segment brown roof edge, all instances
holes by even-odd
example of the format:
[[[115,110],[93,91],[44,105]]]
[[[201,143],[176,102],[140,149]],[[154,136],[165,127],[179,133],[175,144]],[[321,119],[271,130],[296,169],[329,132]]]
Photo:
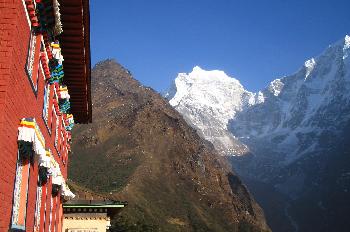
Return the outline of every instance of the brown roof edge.
[[[70,99],[72,108],[71,111],[74,116],[75,123],[92,123],[92,108],[91,85],[91,63],[90,40],[90,21],[89,0],[61,0],[61,19],[63,26],[63,32],[61,36],[62,49],[62,53],[65,59],[64,67],[65,73],[65,83],[68,87],[71,97]]]

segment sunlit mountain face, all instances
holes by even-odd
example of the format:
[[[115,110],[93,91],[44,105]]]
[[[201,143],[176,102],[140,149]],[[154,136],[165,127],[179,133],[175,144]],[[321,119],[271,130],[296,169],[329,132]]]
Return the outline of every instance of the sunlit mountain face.
[[[116,200],[128,201],[128,205],[114,218],[111,231],[211,231],[215,232],[238,231],[250,231],[254,232],[269,231],[263,212],[240,179],[231,170],[226,160],[216,152],[212,145],[199,136],[196,132],[169,103],[153,90],[142,85],[132,77],[131,73],[119,64],[112,60],[106,60],[97,64],[92,71],[92,86],[93,122],[86,125],[78,125],[74,128],[72,150],[69,166],[69,174],[71,179],[82,187],[99,194],[103,193]]]
[[[344,38],[330,46],[320,56],[310,59],[294,74],[274,80],[264,89],[256,93],[249,92],[235,79],[228,76],[223,71],[205,71],[196,66],[190,74],[180,73],[165,95],[169,102],[200,134],[204,138],[211,142],[221,154],[229,157],[234,168],[246,182],[264,208],[272,228],[278,231],[347,231],[350,226],[345,216],[350,209],[350,160],[349,156],[350,134],[350,36]]]

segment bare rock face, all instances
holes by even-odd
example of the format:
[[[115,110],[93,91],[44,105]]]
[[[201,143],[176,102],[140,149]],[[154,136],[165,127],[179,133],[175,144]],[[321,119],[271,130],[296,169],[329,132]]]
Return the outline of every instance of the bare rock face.
[[[269,231],[262,210],[253,199],[246,188],[222,158],[215,151],[211,144],[202,139],[185,121],[161,96],[151,89],[143,86],[132,77],[130,72],[112,60],[106,60],[96,65],[92,72],[93,104],[93,123],[88,125],[77,125],[73,132],[73,151],[70,158],[69,171],[70,178],[79,184],[96,192],[108,193],[111,198],[128,201],[128,205],[116,219],[117,223],[112,229],[116,231]]]

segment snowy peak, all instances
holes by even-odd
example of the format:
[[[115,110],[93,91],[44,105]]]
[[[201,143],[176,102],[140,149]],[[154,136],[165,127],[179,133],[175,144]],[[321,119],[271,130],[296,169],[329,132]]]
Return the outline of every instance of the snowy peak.
[[[306,69],[305,79],[307,79],[310,74],[313,70],[316,64],[316,62],[314,58],[311,59],[306,61],[304,65]]]
[[[346,36],[337,42],[329,46],[329,48],[324,52],[327,53],[337,53],[343,60],[347,59],[350,53],[350,36],[348,35],[346,35]]]
[[[350,36],[348,35],[346,35],[344,40],[343,55],[343,59],[345,60],[350,54]]]
[[[281,80],[282,79],[277,79],[273,81],[272,81],[269,86],[268,89],[274,96],[278,96],[281,92],[283,88],[284,84]]]
[[[231,157],[232,165],[239,174],[254,183],[267,183],[290,199],[298,199],[298,203],[326,202],[328,194],[318,194],[322,192],[327,192],[331,189],[343,189],[348,192],[349,177],[345,182],[340,181],[344,176],[348,177],[350,172],[348,158],[344,158],[349,152],[350,110],[350,36],[347,35],[339,41],[331,45],[320,55],[305,61],[295,73],[274,80],[264,89],[255,93],[247,92],[237,80],[228,76],[222,71],[206,71],[196,66],[190,74],[179,74],[174,83],[173,92],[168,92],[170,103],[184,118],[191,125],[223,155],[242,156],[238,158]],[[339,173],[330,178],[329,173],[333,166],[334,173]],[[322,212],[333,212],[325,209],[322,204]],[[299,212],[306,209],[303,204]],[[325,200],[314,201],[318,197]],[[290,207],[288,202],[284,212]],[[335,184],[335,188],[331,187],[330,182]],[[309,208],[318,208],[319,204]]]
[[[230,129],[235,136],[247,138],[243,142],[247,144],[251,150],[260,150],[255,147],[265,144],[270,144],[274,151],[283,154],[288,153],[288,156],[280,155],[280,160],[288,163],[293,162],[307,153],[319,149],[322,138],[325,134],[332,133],[333,138],[341,132],[343,124],[350,120],[350,65],[346,54],[349,53],[348,42],[350,37],[346,36],[345,38],[329,47],[319,56],[306,61],[303,67],[297,72],[289,76],[274,80],[261,94],[261,99],[265,95],[263,102],[256,104],[241,112],[231,121]]]
[[[207,71],[196,65],[190,73],[179,73],[173,84],[164,95],[172,106],[181,113],[189,124],[198,129],[202,136],[213,143],[218,150],[224,152],[228,152],[242,153],[246,148],[237,144],[236,138],[227,131],[227,126],[230,120],[235,116],[236,112],[240,112],[246,103],[255,104],[254,95],[245,90],[238,80],[227,75],[225,72],[217,70]]]
[[[238,80],[229,76],[223,71],[215,70],[207,71],[196,65],[190,73],[179,73],[174,82],[165,95],[171,105],[181,113],[187,121],[201,133],[208,140],[218,147],[231,148],[233,144],[237,144],[237,138],[266,138],[268,140],[275,136],[281,145],[292,144],[298,149],[298,144],[304,144],[310,147],[315,145],[311,143],[307,145],[299,139],[301,134],[314,132],[318,134],[327,129],[328,122],[333,118],[321,119],[328,109],[340,108],[347,105],[340,100],[350,98],[350,63],[348,57],[350,53],[350,36],[346,37],[330,46],[320,55],[305,62],[301,69],[292,75],[273,80],[265,89],[253,94],[245,89]],[[299,150],[295,151],[301,154]],[[244,139],[243,142],[248,142]]]
[[[181,101],[187,97],[191,97],[199,101],[204,105],[209,105],[216,104],[223,101],[226,101],[225,97],[230,97],[233,93],[238,91],[240,93],[245,91],[243,87],[237,79],[232,78],[228,76],[225,72],[217,70],[208,71],[204,70],[196,65],[190,73],[179,73],[175,80],[173,84],[168,90],[165,94],[165,97],[170,100],[170,104],[173,106],[179,105]]]
[[[201,67],[197,66],[194,67],[192,72],[199,72],[204,71]]]
[[[350,47],[350,36],[348,35],[346,35],[344,40],[345,44],[344,45],[344,49],[349,49]]]
[[[229,83],[227,82],[234,83],[242,87],[243,89],[243,87],[237,79],[230,77],[224,72],[219,70],[215,70],[207,71],[198,66],[195,66],[191,72],[187,74],[188,73],[179,73],[178,77],[175,79],[180,79],[188,83],[195,84],[204,84],[222,82]]]

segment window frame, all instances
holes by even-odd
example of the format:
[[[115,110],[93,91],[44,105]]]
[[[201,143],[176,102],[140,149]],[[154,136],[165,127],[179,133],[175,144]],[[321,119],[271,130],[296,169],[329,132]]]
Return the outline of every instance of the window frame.
[[[40,52],[42,44],[41,41],[41,35],[36,35],[34,30],[30,30],[30,35],[28,45],[27,57],[26,59],[25,70],[32,89],[34,93],[34,94],[36,98],[38,94],[39,78],[39,74]]]
[[[50,84],[45,84],[44,91],[44,98],[43,105],[42,118],[44,122],[50,136],[51,136],[52,130],[50,126],[49,127],[50,115],[50,98],[51,88]]]
[[[13,198],[12,206],[11,225],[11,229],[26,231],[27,211],[30,180],[30,176],[31,172],[30,170],[31,164],[29,160],[27,160],[23,164],[19,157],[19,151],[17,151],[16,174],[14,183]],[[22,209],[23,211],[23,225],[18,224],[18,222],[20,215]],[[23,169],[27,168],[27,173],[26,180],[23,180]],[[25,199],[25,204],[21,201],[23,201],[22,197],[26,198]],[[22,186],[22,185],[25,181],[26,182],[26,186]],[[22,187],[26,188],[24,193]],[[24,208],[21,207],[26,207]]]

